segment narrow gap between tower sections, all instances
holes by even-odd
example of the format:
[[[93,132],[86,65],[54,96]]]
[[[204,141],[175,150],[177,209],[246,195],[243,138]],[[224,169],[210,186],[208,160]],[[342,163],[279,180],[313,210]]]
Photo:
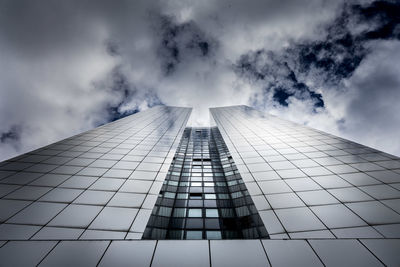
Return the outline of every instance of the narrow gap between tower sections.
[[[142,239],[243,239],[270,238],[241,177],[217,127],[210,128],[186,128],[170,167],[166,178],[162,187]]]

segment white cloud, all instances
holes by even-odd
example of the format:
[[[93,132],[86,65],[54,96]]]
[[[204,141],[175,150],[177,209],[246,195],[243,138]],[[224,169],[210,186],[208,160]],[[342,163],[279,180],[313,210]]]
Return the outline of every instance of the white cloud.
[[[276,51],[302,40],[322,39],[325,35],[320,26],[330,22],[340,11],[342,1],[154,1],[75,1],[63,2],[48,0],[40,4],[30,1],[6,1],[7,13],[0,20],[0,134],[9,132],[15,124],[21,127],[20,137],[18,141],[0,143],[0,159],[4,159],[91,128],[109,119],[108,107],[118,108],[120,112],[138,109],[143,110],[159,101],[167,105],[188,106],[194,107],[191,125],[207,125],[209,118],[208,107],[242,104],[248,104],[256,92],[261,93],[264,85],[250,82],[237,76],[233,66],[241,55],[257,49]],[[371,54],[342,88],[319,88],[325,103],[325,109],[318,113],[313,112],[313,104],[306,99],[289,98],[290,107],[277,106],[270,96],[264,104],[265,110],[282,117],[308,125],[395,153],[400,154],[400,146],[395,135],[400,123],[394,114],[399,111],[393,100],[399,99],[396,76],[399,54],[397,44],[389,42],[375,45]],[[175,38],[179,52],[172,72],[166,75],[163,66],[171,50],[162,51],[163,33],[161,18],[169,18],[171,25],[183,33]],[[387,70],[393,80],[393,84],[386,84],[379,90],[372,89],[374,81],[385,80],[384,72],[377,72],[376,67]],[[196,44],[191,47],[191,41],[196,38],[207,41],[209,50],[207,56],[202,56]],[[124,88],[115,88],[115,72],[123,78]],[[317,81],[305,76],[310,84]],[[372,101],[376,105],[370,106],[363,103]],[[345,123],[336,123],[343,118]]]
[[[346,109],[345,124],[341,134],[349,138],[376,148],[398,155],[400,155],[400,140],[399,136],[400,132],[400,107],[399,103],[400,95],[400,52],[400,41],[378,41],[370,44],[371,53],[365,59],[348,82],[348,86],[351,91],[351,97]]]

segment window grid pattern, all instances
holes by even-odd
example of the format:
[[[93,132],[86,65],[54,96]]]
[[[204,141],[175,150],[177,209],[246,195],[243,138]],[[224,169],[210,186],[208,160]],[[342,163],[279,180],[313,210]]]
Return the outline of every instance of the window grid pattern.
[[[158,198],[144,235],[144,239],[234,239],[267,238],[268,235],[262,222],[224,142],[217,128],[190,128],[186,129]]]
[[[191,112],[191,108],[165,107],[156,107],[145,111],[141,112],[17,157],[0,163],[0,240],[33,240],[52,239],[56,240],[95,239],[141,239],[144,230],[184,129]]]
[[[398,238],[400,230],[400,158],[311,128],[266,115],[246,106],[227,107],[210,109],[213,123],[217,125],[264,223],[271,238],[279,239],[289,238]]]
[[[360,266],[398,266],[400,259],[399,255],[400,241],[395,239],[379,239],[305,240],[268,240],[261,240],[113,240],[89,241],[83,240],[54,242],[56,241],[11,241],[0,243],[0,254],[2,266],[143,266],[161,267],[170,266],[180,266],[184,263],[193,263],[197,266],[211,267],[242,266]]]
[[[191,109],[157,107],[0,163],[0,252],[1,266],[107,266],[115,264],[141,266],[179,266],[183,263],[194,263],[198,266],[274,266],[398,266],[400,261],[400,224],[399,220],[400,158],[325,133],[263,114],[244,106],[211,109],[211,117],[215,122],[271,238],[288,240],[115,240],[141,238],[180,141]],[[115,226],[113,220],[105,221],[106,217],[124,221],[125,225]],[[122,211],[138,211],[134,217]],[[56,220],[65,222],[63,226],[54,224]]]

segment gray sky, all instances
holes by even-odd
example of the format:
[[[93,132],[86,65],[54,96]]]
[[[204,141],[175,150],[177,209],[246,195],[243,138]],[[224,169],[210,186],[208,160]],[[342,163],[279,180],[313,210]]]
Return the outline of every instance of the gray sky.
[[[284,118],[322,130],[400,156],[400,23],[399,19],[400,5],[397,1],[325,1],[321,0],[197,1],[100,1],[0,0],[0,161],[92,128],[124,115],[159,104],[195,107],[190,121],[194,125],[208,125],[208,107],[245,104]]]

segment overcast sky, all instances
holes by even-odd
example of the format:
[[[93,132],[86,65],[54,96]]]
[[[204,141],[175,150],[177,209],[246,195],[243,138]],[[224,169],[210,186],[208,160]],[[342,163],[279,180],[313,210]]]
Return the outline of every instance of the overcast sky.
[[[267,0],[163,1],[119,1],[0,0],[0,161],[90,129],[122,116],[160,104],[193,107],[191,123],[195,125],[207,125],[209,120],[208,107],[245,104],[292,121],[310,126],[400,156],[400,1]]]

